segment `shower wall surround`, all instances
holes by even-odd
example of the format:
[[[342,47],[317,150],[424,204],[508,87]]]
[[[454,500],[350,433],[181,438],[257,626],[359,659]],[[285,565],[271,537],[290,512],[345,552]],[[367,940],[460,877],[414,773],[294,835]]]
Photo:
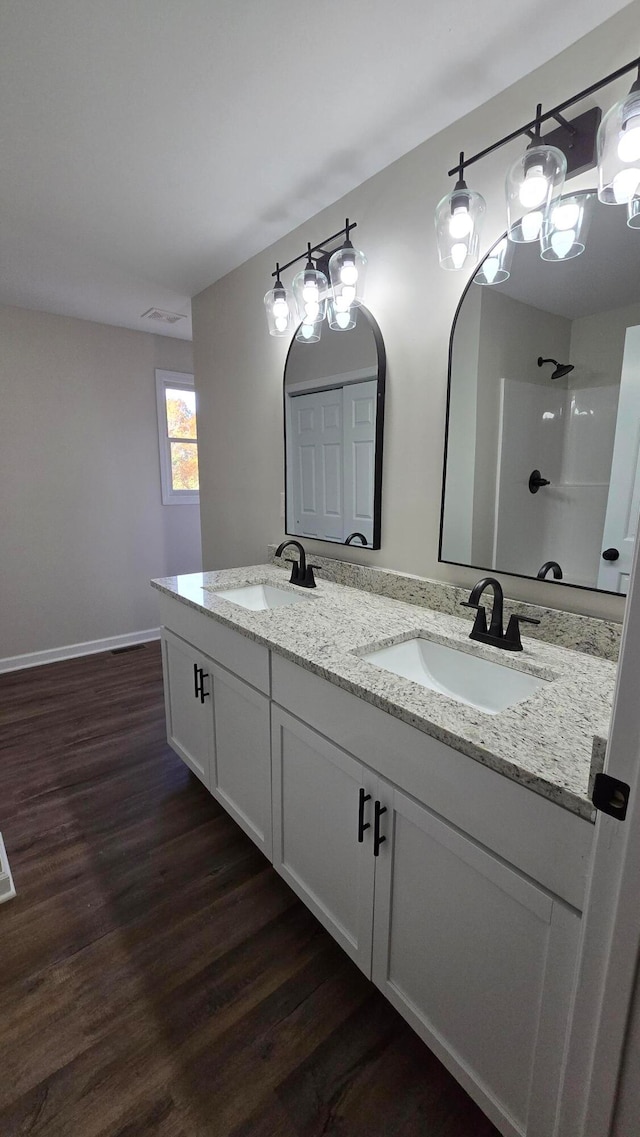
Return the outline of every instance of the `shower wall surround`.
[[[268,285],[276,255],[282,261],[296,254],[304,241],[339,229],[347,215],[358,217],[359,233],[370,261],[365,302],[380,326],[387,350],[388,375],[383,486],[381,547],[377,552],[349,550],[352,561],[412,573],[468,589],[480,575],[476,570],[437,563],[449,334],[465,280],[438,268],[432,212],[442,193],[442,175],[462,149],[479,148],[529,118],[541,96],[550,106],[627,61],[640,24],[640,3],[635,2],[558,57],[384,169],[311,220],[314,199],[291,198],[290,225],[305,224],[198,295],[193,302],[195,368],[201,437],[201,505],[204,563],[208,569],[261,562],[266,546],[284,532],[280,500],[283,490],[282,378],[288,343],[266,336],[261,297]],[[508,589],[513,598],[620,622],[624,609],[624,598],[513,578]],[[483,244],[486,250],[504,230],[503,182],[505,165],[522,151],[518,140],[495,158],[478,164],[473,185],[489,202]],[[329,550],[324,544],[309,541],[312,561]],[[571,187],[591,185],[593,174],[575,179]],[[278,219],[278,233],[287,225],[285,217]],[[455,119],[455,91],[452,87],[451,108]],[[336,194],[341,185],[334,169]],[[425,106],[425,134],[430,128]]]
[[[597,588],[601,548],[608,494],[619,385],[610,384],[581,388],[533,384],[506,377],[503,381],[503,405],[495,536],[495,563],[525,575],[551,557],[561,564],[565,579],[586,587]],[[538,467],[551,484],[548,490],[532,495],[519,475],[524,465],[530,471]]]

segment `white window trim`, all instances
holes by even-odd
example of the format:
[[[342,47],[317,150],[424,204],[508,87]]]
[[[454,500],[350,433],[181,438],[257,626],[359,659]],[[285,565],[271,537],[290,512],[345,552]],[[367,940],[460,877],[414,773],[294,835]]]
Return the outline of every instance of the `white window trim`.
[[[166,400],[165,393],[167,388],[194,390],[194,378],[193,374],[155,369],[160,467],[162,501],[164,505],[189,504],[199,504],[199,491],[177,490],[172,489],[171,460],[166,413]]]

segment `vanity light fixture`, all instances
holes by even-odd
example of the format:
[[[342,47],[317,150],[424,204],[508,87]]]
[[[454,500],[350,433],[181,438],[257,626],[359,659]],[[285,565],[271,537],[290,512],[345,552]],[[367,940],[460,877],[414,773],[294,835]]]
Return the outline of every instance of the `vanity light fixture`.
[[[326,313],[326,301],[328,286],[327,276],[315,266],[311,256],[311,243],[308,244],[307,262],[303,270],[297,273],[293,281],[293,290],[299,318],[302,323],[303,327],[310,328],[322,322]],[[311,340],[311,333],[307,332],[303,338]]]
[[[490,285],[502,283],[509,278],[514,248],[514,244],[505,236],[490,252],[483,261],[474,277],[474,283],[481,285]]]
[[[335,300],[329,299],[327,307],[327,319],[330,328],[335,331],[351,330],[356,326],[358,307],[354,306],[339,305]]]
[[[603,119],[598,132],[599,200],[605,204],[627,204],[633,199],[640,183],[640,67],[639,73],[627,96],[612,106]]]
[[[288,336],[299,321],[296,338],[299,342],[314,343],[320,339],[323,323],[326,315],[332,331],[347,331],[356,327],[357,309],[363,302],[363,290],[367,259],[364,254],[353,246],[350,234],[357,224],[347,218],[344,228],[315,246],[307,245],[307,250],[282,266],[277,264],[273,275],[276,279],[275,286],[264,296],[270,334],[277,336]],[[282,285],[279,274],[306,257],[306,264],[296,275],[293,281],[293,294]],[[344,237],[338,248],[327,248]]]
[[[264,300],[270,336],[281,337],[290,335],[295,325],[295,317],[294,298],[291,292],[282,285],[280,278],[280,267],[278,263],[274,274],[276,278],[275,284],[265,295]]]
[[[367,259],[362,252],[354,248],[349,235],[350,231],[354,226],[349,224],[348,218],[346,224],[346,236],[344,244],[331,255],[329,262],[329,270],[334,307],[337,313],[346,313],[350,308],[360,306],[363,301],[363,296]]]
[[[296,332],[296,341],[304,343],[315,343],[319,341],[321,337],[322,328],[324,317],[319,317],[315,320],[309,319],[305,319],[300,323]]]
[[[539,104],[536,113],[536,123],[531,142],[525,153],[512,164],[507,173],[505,189],[506,194],[509,240],[518,243],[525,243],[537,240],[547,219],[552,200],[561,195],[567,170],[567,159],[558,147],[542,143],[540,132],[540,116],[543,108]]]
[[[572,196],[565,195],[560,202],[553,204],[543,224],[540,236],[541,256],[543,260],[552,261],[569,260],[584,252],[595,199],[595,193],[579,193]]]
[[[464,153],[460,152],[460,164],[457,168],[458,178],[453,190],[442,198],[437,207],[435,217],[436,236],[440,266],[446,270],[457,271],[465,265],[478,260],[480,228],[486,209],[485,199],[478,193],[469,190],[463,176],[464,164]]]
[[[628,205],[628,226],[640,229],[640,57],[627,64],[544,113],[539,103],[534,119],[468,158],[461,154],[459,163],[447,173],[459,177],[454,190],[438,203],[435,218],[440,266],[453,271],[463,268],[477,252],[471,244],[478,231],[469,193],[464,180],[464,171],[471,165],[522,136],[530,138],[528,149],[511,166],[507,173],[506,188],[509,243],[541,242],[541,258],[552,261],[568,260],[584,251],[591,200],[581,214],[576,197],[558,202],[566,177],[576,176],[599,164],[599,199],[608,204]],[[569,121],[564,116],[564,111],[632,71],[638,70],[638,76],[627,96],[614,105],[603,119],[601,109],[595,106]],[[487,265],[483,264],[474,279],[480,284],[501,283],[509,269],[493,254]],[[543,137],[541,127],[551,120],[557,124],[556,129]]]

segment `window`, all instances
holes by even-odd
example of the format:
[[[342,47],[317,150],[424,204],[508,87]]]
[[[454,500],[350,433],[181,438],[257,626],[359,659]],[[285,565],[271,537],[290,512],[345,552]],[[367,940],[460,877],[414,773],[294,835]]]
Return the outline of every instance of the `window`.
[[[196,401],[193,376],[188,374],[156,370],[156,383],[162,498],[164,504],[197,504],[199,500],[198,453],[197,432]]]

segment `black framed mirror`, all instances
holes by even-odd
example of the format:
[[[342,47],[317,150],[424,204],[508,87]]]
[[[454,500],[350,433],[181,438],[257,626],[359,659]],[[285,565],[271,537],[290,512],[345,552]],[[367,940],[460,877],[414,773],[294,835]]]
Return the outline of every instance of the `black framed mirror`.
[[[640,231],[627,226],[627,207],[600,204],[594,189],[562,197],[568,221],[574,206],[590,213],[590,225],[581,254],[551,261],[542,259],[540,242],[507,245],[511,264],[501,265],[505,237],[493,246],[466,286],[453,322],[449,354],[449,376],[439,559],[444,562],[620,594],[627,592],[640,502]],[[572,246],[562,230],[555,247],[560,255]]]
[[[385,347],[379,325],[364,306],[357,308],[355,328],[335,331],[323,323],[320,341],[311,344],[293,338],[286,359],[283,383],[285,454],[285,530],[288,535],[344,544],[364,545],[372,549],[380,549],[383,444],[386,373]]]

